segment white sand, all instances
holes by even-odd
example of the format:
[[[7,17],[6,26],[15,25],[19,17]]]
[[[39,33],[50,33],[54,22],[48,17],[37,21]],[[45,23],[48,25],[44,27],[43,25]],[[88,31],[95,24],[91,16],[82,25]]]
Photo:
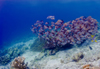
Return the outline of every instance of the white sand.
[[[40,69],[57,69],[55,68],[62,69],[79,69],[83,66],[81,65],[89,64],[93,64],[94,66],[98,66],[99,68],[100,64],[100,60],[98,59],[97,61],[97,57],[100,56],[100,55],[97,54],[100,54],[100,40],[98,40],[98,43],[95,43],[95,42],[90,45],[92,48],[92,50],[89,49],[88,46],[85,46],[83,49],[82,47],[78,48],[74,48],[64,51],[60,51],[55,54],[57,55],[45,57],[41,60],[36,63],[42,68]],[[80,51],[84,53],[84,55],[85,55],[83,59],[82,59],[78,62],[73,62],[71,58],[74,56],[72,55],[74,55],[79,52],[80,52]],[[27,55],[28,56],[27,59],[26,60],[29,61],[34,59],[34,57],[35,55],[36,57],[36,54],[38,55],[40,53],[36,53],[35,54],[33,57],[32,57],[32,56],[32,54],[30,57],[29,56],[28,52]],[[89,61],[87,62],[85,61],[90,59],[90,63]],[[62,63],[61,60],[65,61]],[[30,58],[31,59],[28,59],[28,58]]]

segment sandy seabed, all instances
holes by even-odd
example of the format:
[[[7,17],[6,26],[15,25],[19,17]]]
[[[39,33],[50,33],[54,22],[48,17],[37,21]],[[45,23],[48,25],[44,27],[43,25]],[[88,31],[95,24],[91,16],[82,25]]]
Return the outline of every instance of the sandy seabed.
[[[32,62],[37,56],[42,56],[40,55],[44,53],[38,52],[36,52],[28,51],[21,56],[23,56],[27,59],[24,61],[28,62],[30,68],[33,69],[31,68],[36,69],[34,68],[39,69],[82,69],[82,66],[88,64],[90,64],[96,67],[100,67],[100,40],[98,40],[96,44],[96,42],[94,42],[87,46],[76,48],[74,48],[62,51],[57,52],[55,55],[51,55],[44,57],[40,60],[39,59],[36,63]],[[73,56],[74,56],[78,53],[81,52],[84,54],[84,57],[77,62],[73,61],[73,58],[72,60]],[[90,46],[92,49],[92,50],[89,48]]]

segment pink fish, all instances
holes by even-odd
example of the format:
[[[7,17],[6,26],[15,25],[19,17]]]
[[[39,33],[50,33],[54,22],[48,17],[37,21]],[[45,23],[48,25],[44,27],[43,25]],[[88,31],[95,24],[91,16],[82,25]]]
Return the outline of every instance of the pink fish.
[[[53,29],[51,28],[53,27],[49,26],[49,30]]]
[[[49,27],[45,25],[44,24],[44,29],[48,29]]]
[[[41,27],[43,25],[39,24],[38,27]]]
[[[55,16],[48,16],[47,19],[55,20]]]
[[[69,29],[65,28],[63,29],[66,31]]]
[[[50,34],[47,30],[47,32],[45,32],[45,35],[49,35]]]
[[[51,30],[51,33],[55,33],[55,31],[53,30]]]
[[[60,26],[55,26],[55,29],[58,29],[59,27]]]
[[[43,23],[42,19],[40,22],[38,19],[34,25],[36,25],[43,24]]]
[[[51,43],[47,41],[47,44],[49,44]]]
[[[68,23],[64,23],[63,26],[67,27],[68,25]]]
[[[44,23],[47,24],[49,24],[49,22]]]
[[[54,24],[57,25],[62,25],[64,21],[63,20],[59,20]]]
[[[32,27],[31,31],[34,33],[35,33],[35,31]]]
[[[59,45],[62,43],[59,41],[56,43]]]
[[[52,27],[56,25],[55,24],[54,22],[51,22],[51,25]]]
[[[44,39],[49,40],[49,38],[47,37]]]

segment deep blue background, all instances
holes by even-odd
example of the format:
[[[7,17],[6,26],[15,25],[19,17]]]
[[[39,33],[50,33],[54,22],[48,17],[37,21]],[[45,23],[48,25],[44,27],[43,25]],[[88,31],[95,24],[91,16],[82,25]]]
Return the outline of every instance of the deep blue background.
[[[56,1],[58,0],[54,1],[38,1],[40,0],[36,1],[13,1],[7,0],[9,1],[0,1],[0,48],[5,47],[20,41],[25,41],[31,37],[33,37],[33,35],[30,29],[32,24],[36,22],[36,20],[42,20],[47,21],[46,18],[46,17],[50,15],[54,15],[56,19],[55,21],[59,19],[63,19],[65,21],[74,20],[74,19],[79,17],[82,16],[91,16],[99,21],[100,21],[100,2],[98,1]]]

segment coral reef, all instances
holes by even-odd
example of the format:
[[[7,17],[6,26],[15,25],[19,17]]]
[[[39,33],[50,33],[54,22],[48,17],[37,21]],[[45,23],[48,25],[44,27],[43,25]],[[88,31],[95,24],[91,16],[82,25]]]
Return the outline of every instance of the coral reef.
[[[27,63],[25,64],[24,62],[25,58],[23,57],[18,57],[13,60],[15,61],[12,61],[12,65],[11,63],[12,68],[17,69],[27,69]]]
[[[4,65],[8,64],[11,60],[10,55],[4,55],[6,56],[1,56],[0,59],[0,65]]]
[[[7,65],[10,61],[16,57],[17,57],[24,53],[28,48],[25,46],[21,47],[23,48],[15,47],[9,48],[5,50],[0,53],[0,65]]]
[[[61,47],[67,44],[81,44],[81,42],[85,41],[83,40],[91,39],[91,35],[95,35],[98,31],[97,30],[97,26],[98,28],[97,23],[98,23],[97,20],[94,19],[90,16],[86,17],[82,16],[80,17],[75,19],[75,20],[67,22],[66,21],[65,24],[63,20],[59,20],[55,23],[56,22],[51,22],[51,24],[48,22],[44,23],[43,21],[39,21],[39,19],[33,26],[32,24],[32,29],[31,29],[34,33],[38,34],[38,37],[43,39],[46,40],[46,44],[45,44],[44,48],[50,48]]]

